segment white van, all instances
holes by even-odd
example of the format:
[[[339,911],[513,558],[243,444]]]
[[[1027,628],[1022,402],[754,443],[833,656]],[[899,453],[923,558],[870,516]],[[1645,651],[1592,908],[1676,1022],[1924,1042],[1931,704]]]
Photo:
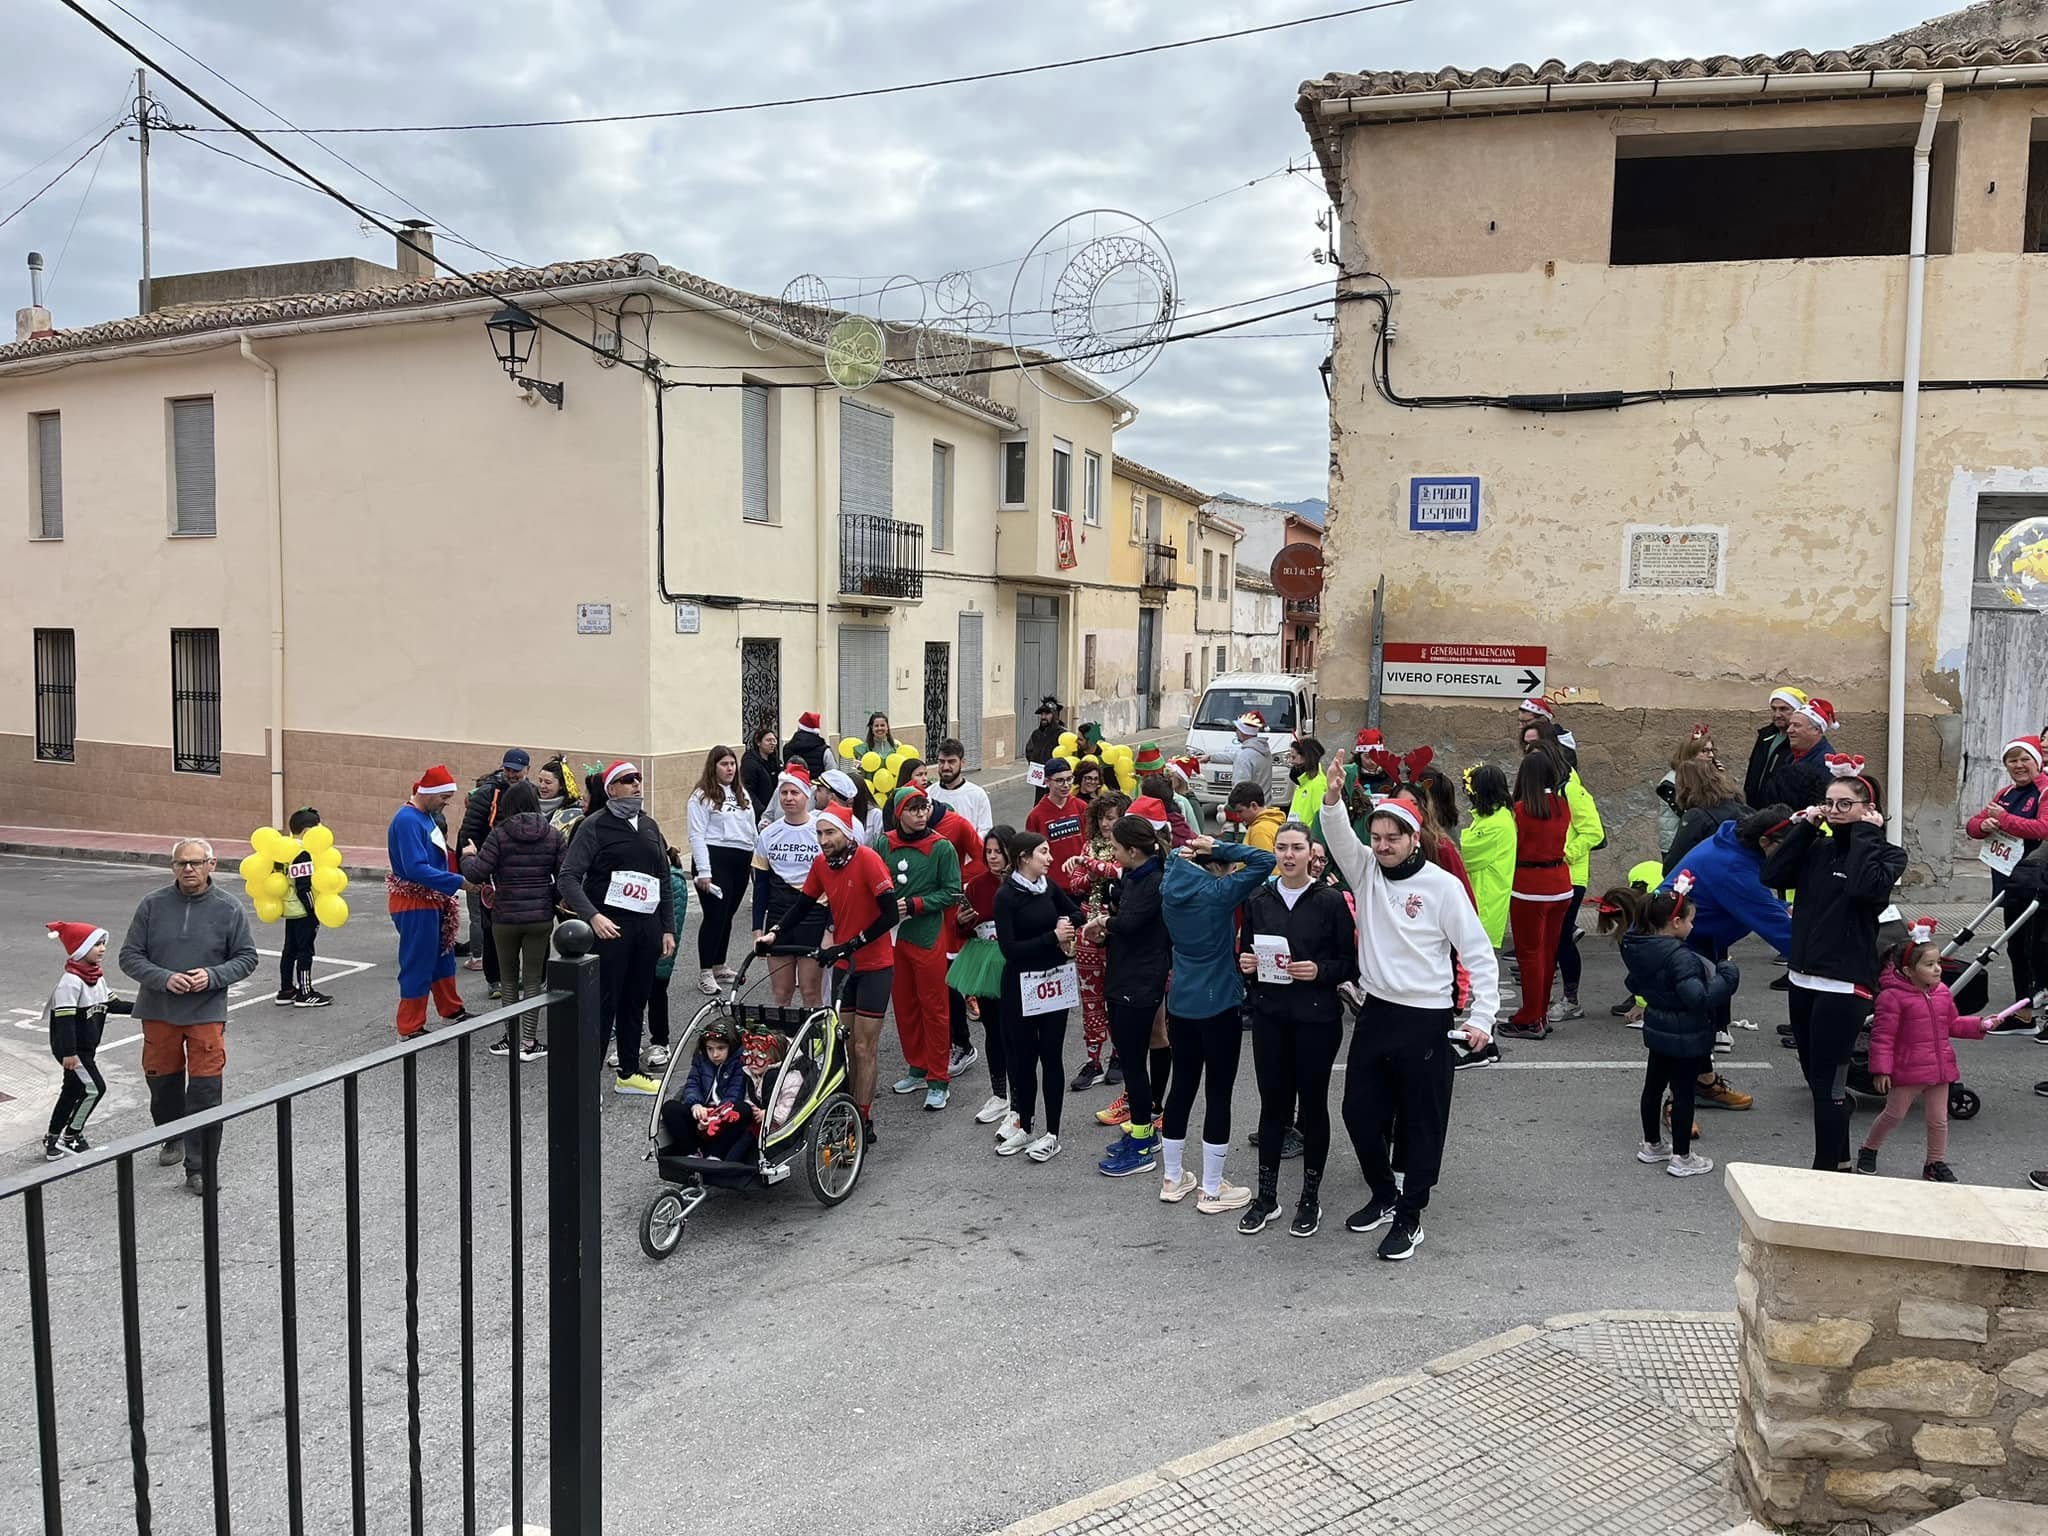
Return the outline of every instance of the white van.
[[[1273,778],[1268,801],[1285,804],[1293,792],[1288,770],[1288,748],[1297,737],[1314,734],[1315,692],[1311,675],[1275,673],[1228,673],[1217,676],[1201,696],[1190,724],[1186,751],[1205,765],[1190,793],[1205,813],[1224,804],[1234,781],[1234,762],[1239,744],[1234,721],[1248,710],[1256,710],[1266,722],[1265,739],[1273,752]]]

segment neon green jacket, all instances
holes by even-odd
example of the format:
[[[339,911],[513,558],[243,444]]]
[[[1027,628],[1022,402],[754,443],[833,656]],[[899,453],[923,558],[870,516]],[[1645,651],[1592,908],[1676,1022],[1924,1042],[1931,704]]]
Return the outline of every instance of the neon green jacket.
[[[1290,806],[1288,819],[1313,827],[1319,815],[1327,785],[1327,772],[1319,768],[1314,775],[1305,778],[1297,784]]]
[[[1476,817],[1459,837],[1459,848],[1472,889],[1479,917],[1491,944],[1499,949],[1506,933],[1515,865],[1517,838],[1512,810],[1502,809],[1486,817]]]
[[[1590,853],[1604,840],[1604,829],[1596,803],[1574,768],[1567,781],[1565,791],[1570,810],[1571,822],[1566,841],[1565,854],[1572,884],[1578,888],[1589,884]]]

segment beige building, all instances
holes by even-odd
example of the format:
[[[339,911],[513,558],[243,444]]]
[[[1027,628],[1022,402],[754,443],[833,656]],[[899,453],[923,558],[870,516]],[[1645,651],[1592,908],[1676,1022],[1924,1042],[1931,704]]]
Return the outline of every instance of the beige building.
[[[1331,505],[1320,683],[1327,714],[1351,722],[1375,689],[1371,593],[1386,578],[1385,639],[1548,647],[1548,684],[1611,817],[1610,872],[1653,852],[1649,791],[1686,728],[1705,717],[1739,768],[1772,686],[1792,682],[1840,707],[1836,745],[1886,772],[1890,689],[1898,688],[1905,830],[1919,876],[1947,873],[1959,821],[1999,781],[1999,745],[2048,719],[2048,630],[1979,581],[1990,538],[2017,517],[2048,509],[2048,135],[2048,39],[1962,39],[1778,57],[1333,75],[1304,85],[1298,103],[1340,213],[1344,279],[1333,360]],[[1459,764],[1511,752],[1513,699],[1387,696],[1384,723],[1393,742],[1431,741]],[[1915,265],[1925,271],[1917,400],[1904,392]],[[1912,261],[1916,145],[1925,143],[1926,260]],[[1888,615],[1903,614],[1904,668],[1893,667]]]
[[[980,371],[937,385],[890,376],[855,394],[823,384],[817,340],[760,319],[756,300],[639,255],[479,275],[488,286],[599,350],[542,329],[519,373],[563,388],[560,410],[506,379],[484,325],[501,304],[456,279],[350,262],[157,280],[153,314],[65,331],[28,312],[25,336],[0,354],[0,496],[18,520],[0,584],[0,650],[15,659],[0,708],[0,779],[15,823],[241,835],[301,804],[317,804],[344,842],[375,842],[414,774],[442,760],[467,782],[511,743],[585,760],[630,755],[648,769],[654,808],[680,838],[683,800],[709,746],[819,708],[835,741],[882,708],[904,740],[956,732],[984,772],[1016,759],[1020,717],[1043,691],[1072,695],[1082,668],[1078,600],[1109,581],[1110,538],[1073,536],[1103,514],[1114,430],[1135,414],[1125,401],[1059,406],[991,353]],[[639,364],[663,359],[667,390]]]

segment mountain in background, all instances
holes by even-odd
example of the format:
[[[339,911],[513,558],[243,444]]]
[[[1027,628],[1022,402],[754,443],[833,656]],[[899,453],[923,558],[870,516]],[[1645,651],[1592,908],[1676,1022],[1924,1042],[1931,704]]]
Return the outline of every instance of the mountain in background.
[[[1275,503],[1284,509],[1295,513],[1320,527],[1326,523],[1327,502],[1320,498],[1310,498],[1299,501]]]

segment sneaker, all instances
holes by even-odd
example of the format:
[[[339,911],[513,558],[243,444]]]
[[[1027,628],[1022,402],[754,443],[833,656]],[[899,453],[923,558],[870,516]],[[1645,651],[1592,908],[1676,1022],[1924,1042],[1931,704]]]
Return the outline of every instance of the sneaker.
[[[926,1089],[924,1109],[928,1111],[942,1111],[948,1106],[950,1094],[949,1084],[944,1082],[931,1082]]]
[[[1789,976],[1779,976],[1768,983],[1768,989],[1777,992],[1786,992],[1790,990]]]
[[[502,1000],[503,993],[501,985],[490,987],[487,995],[489,1000],[496,1001]]]
[[[285,988],[279,990],[273,997],[273,1006],[286,1007],[296,1006],[300,995],[295,988]]]
[[[1639,1015],[1634,1015],[1625,1020],[1626,1027],[1640,1032],[1644,1027],[1643,1017]]]
[[[1098,1164],[1098,1169],[1103,1175],[1118,1178],[1155,1170],[1158,1162],[1158,1137],[1153,1135],[1140,1139],[1124,1135],[1111,1148],[1108,1153]]]
[[[2048,1191],[2048,1169],[2031,1171],[2027,1176],[2029,1184],[2037,1190]]]
[[[2033,1018],[2017,1014],[2006,1018],[1986,1032],[1985,1038],[2004,1038],[2031,1035],[2035,1032],[2036,1022]]]
[[[1713,1049],[1714,1053],[1719,1054],[1732,1052],[1733,1048],[1732,1034],[1727,1031],[1716,1031]]]
[[[82,1132],[74,1129],[68,1129],[62,1133],[60,1140],[64,1147],[74,1153],[85,1153],[91,1151],[91,1145]]]
[[[1026,1156],[1033,1162],[1046,1163],[1059,1154],[1061,1147],[1060,1139],[1056,1134],[1048,1132],[1032,1142],[1026,1149]]]
[[[631,1096],[653,1096],[659,1092],[659,1082],[643,1073],[638,1072],[630,1074],[622,1075],[615,1078],[613,1090],[615,1094]]]
[[[1461,1071],[1469,1069],[1496,1066],[1502,1061],[1502,1055],[1496,1042],[1490,1039],[1476,1051],[1466,1050],[1461,1044],[1453,1045],[1454,1061],[1454,1070]]]
[[[207,1189],[206,1181],[203,1173],[196,1171],[190,1171],[185,1175],[184,1186],[187,1192],[195,1196],[204,1196]]]
[[[671,1052],[668,1046],[661,1044],[651,1044],[643,1049],[641,1058],[643,1066],[655,1070],[666,1069],[671,1059]]]
[[[1284,1132],[1281,1155],[1282,1161],[1302,1157],[1304,1144],[1298,1131],[1291,1126]]]
[[[1727,1110],[1742,1111],[1750,1109],[1754,1101],[1752,1095],[1733,1089],[1723,1076],[1716,1073],[1709,1083],[1696,1085],[1695,1098],[1698,1103]]]
[[[1097,1112],[1095,1117],[1099,1123],[1108,1126],[1121,1126],[1128,1125],[1130,1119],[1127,1094],[1121,1094],[1105,1109]]]
[[[1378,1258],[1389,1261],[1402,1261],[1411,1257],[1424,1240],[1424,1232],[1418,1218],[1410,1216],[1396,1216],[1378,1248]]]
[[[1666,1166],[1667,1173],[1675,1177],[1688,1177],[1711,1172],[1714,1165],[1711,1159],[1697,1152],[1692,1152],[1682,1157],[1674,1156]]]
[[[2048,1081],[2036,1082],[2033,1087],[2033,1091],[2036,1096],[2048,1098]]]
[[[1355,1233],[1366,1233],[1385,1225],[1393,1219],[1394,1207],[1392,1202],[1383,1202],[1375,1198],[1368,1205],[1353,1213],[1346,1221],[1346,1229]]]
[[[462,969],[466,971],[481,971],[483,967],[483,962],[480,956],[473,955],[463,961]]]
[[[310,989],[297,997],[294,1006],[304,1008],[321,1008],[333,1006],[335,1001],[332,996]]]
[[[906,1095],[923,1091],[927,1088],[927,1076],[922,1070],[910,1069],[892,1085],[892,1091],[898,1095]]]
[[[1495,1033],[1502,1036],[1519,1039],[1540,1041],[1548,1038],[1552,1032],[1548,1025],[1542,1023],[1526,1025],[1511,1022],[1499,1025]]]
[[[1673,1157],[1673,1148],[1667,1139],[1654,1142],[1640,1142],[1637,1155],[1638,1161],[1647,1165],[1667,1162]]]
[[[519,1053],[520,1060],[524,1063],[528,1063],[543,1059],[548,1055],[548,1049],[546,1045],[538,1041],[530,1041],[522,1044]]]
[[[1105,1086],[1118,1086],[1124,1081],[1120,1061],[1113,1055],[1105,1068],[1102,1081]]]
[[[1007,1097],[1002,1094],[995,1094],[989,1098],[975,1115],[976,1124],[991,1125],[1002,1119],[1009,1109]]]
[[[1609,1012],[1611,1017],[1622,1018],[1626,1017],[1635,1010],[1635,998],[1631,995],[1610,1007]]]
[[[1220,1214],[1247,1206],[1251,1199],[1251,1190],[1245,1186],[1233,1185],[1225,1179],[1213,1194],[1206,1190],[1202,1191],[1197,1200],[1197,1210],[1205,1214]]]
[[[1855,1171],[1863,1175],[1875,1175],[1878,1170],[1878,1154],[1876,1149],[1868,1146],[1859,1149],[1856,1156]]]
[[[43,1152],[46,1161],[53,1162],[60,1161],[72,1153],[57,1137],[45,1136],[43,1144]]]
[[[733,967],[721,964],[713,968],[713,976],[721,987],[730,987],[736,978],[736,972]]]
[[[1033,1139],[1030,1133],[1023,1130],[1019,1124],[1013,1119],[1000,1131],[995,1140],[995,1151],[998,1156],[1010,1157],[1032,1145]]]
[[[513,1049],[512,1040],[507,1036],[500,1036],[489,1044],[488,1051],[491,1056],[504,1057],[510,1055]],[[615,1067],[616,1063],[614,1058],[609,1064]]]
[[[716,996],[720,989],[715,973],[709,970],[700,971],[699,990],[706,995]]]
[[[1923,1166],[1922,1177],[1924,1181],[1944,1183],[1959,1183],[1957,1176],[1945,1161],[1929,1161]]]
[[[608,1048],[605,1060],[606,1068],[616,1070],[618,1063],[618,1056],[617,1047],[615,1043]]]
[[[1277,1215],[1277,1202],[1269,1206],[1264,1200],[1254,1198],[1246,1205],[1238,1223],[1237,1229],[1241,1234],[1252,1235],[1261,1232]]]
[[[1079,1092],[1094,1086],[1103,1077],[1103,1068],[1098,1060],[1086,1060],[1070,1084],[1070,1091]]]
[[[1576,998],[1565,997],[1553,1003],[1547,1015],[1547,1021],[1553,1025],[1565,1021],[1583,1019],[1585,1015],[1584,1009]]]
[[[1178,1203],[1197,1188],[1199,1181],[1194,1173],[1184,1170],[1177,1180],[1169,1179],[1163,1181],[1159,1197],[1161,1201],[1169,1203]]]
[[[159,1147],[156,1158],[159,1167],[174,1166],[182,1162],[183,1156],[181,1138],[173,1137]]]
[[[862,1112],[861,1117],[864,1146],[871,1148],[878,1143],[879,1137],[870,1114]]]
[[[459,1008],[456,1013],[444,1017],[439,1021],[444,1024],[459,1024],[473,1020],[476,1016],[465,1008]]]
[[[976,1064],[981,1059],[978,1049],[970,1045],[964,1048],[954,1046],[949,1055],[949,1078],[957,1077]]]
[[[1311,1237],[1320,1227],[1320,1206],[1318,1197],[1304,1193],[1298,1201],[1289,1230],[1291,1235],[1300,1238]]]

